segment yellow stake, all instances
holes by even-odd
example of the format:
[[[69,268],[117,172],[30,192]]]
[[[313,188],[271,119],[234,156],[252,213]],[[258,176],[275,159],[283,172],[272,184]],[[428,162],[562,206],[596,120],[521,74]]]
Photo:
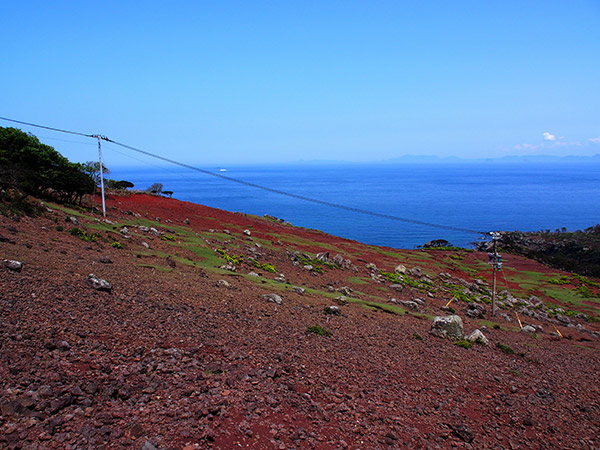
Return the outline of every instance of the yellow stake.
[[[516,316],[519,323],[521,330],[523,327],[523,326],[521,322],[517,311],[515,311]]]
[[[562,338],[563,336],[556,326],[554,324],[553,326],[560,337]]]
[[[454,299],[453,297],[451,300],[450,298],[450,301],[444,306],[448,307]]]

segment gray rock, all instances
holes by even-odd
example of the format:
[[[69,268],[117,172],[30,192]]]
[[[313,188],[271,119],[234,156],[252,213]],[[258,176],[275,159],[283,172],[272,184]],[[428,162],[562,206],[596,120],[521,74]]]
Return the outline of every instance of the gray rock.
[[[389,288],[394,290],[401,293],[404,288],[404,286],[400,284],[393,284],[389,286]]]
[[[305,265],[304,264],[303,269],[311,271],[309,270],[313,270],[314,267],[311,265]]]
[[[419,305],[423,306],[425,305],[425,301],[423,299],[419,298],[414,298],[411,300]]]
[[[399,264],[399,265],[395,267],[394,272],[400,274],[406,274],[407,270],[406,266]]]
[[[569,318],[568,317],[561,314],[556,314],[556,319],[561,323],[565,325],[569,325],[571,322]]]
[[[263,294],[261,297],[266,300],[270,302],[277,303],[275,304],[281,305],[283,304],[283,300],[282,297],[276,294],[272,293],[268,294]]]
[[[75,226],[79,226],[80,224],[77,218],[75,217],[69,217],[69,219]]]
[[[149,249],[150,247],[148,243],[144,241],[142,241],[141,244],[144,248]]]
[[[298,294],[304,294],[305,290],[304,288],[298,286],[294,286],[292,289],[292,291]]]
[[[408,309],[413,311],[417,311],[419,310],[419,306],[416,302],[408,300],[401,300],[400,303],[402,306]]]
[[[252,271],[248,273],[248,276],[255,277],[259,277],[259,274],[255,273],[257,272]]]
[[[478,329],[476,329],[466,337],[466,340],[472,343],[479,343],[484,345],[488,345],[489,341],[483,333]]]
[[[344,286],[337,291],[341,292],[341,293],[346,296],[350,296],[352,292],[352,289],[346,286]]]
[[[222,279],[220,280],[218,280],[217,285],[219,287],[227,288],[231,288],[231,284],[227,281]]]
[[[484,314],[486,308],[482,305],[478,305],[473,303],[469,305],[467,311],[464,313],[468,316],[474,318],[482,318]]]
[[[449,316],[436,316],[433,320],[430,333],[435,335],[439,337],[445,338],[446,337],[459,339],[463,337],[463,326],[462,319],[457,315],[451,315]]]
[[[341,267],[344,265],[344,259],[340,254],[336,254],[333,259],[333,262],[336,266]]]
[[[319,253],[316,255],[316,259],[320,261],[327,262],[329,262],[329,252],[322,252],[324,253]]]
[[[284,274],[278,274],[280,275],[276,277],[275,276],[274,281],[281,283],[287,283],[286,278]]]
[[[247,236],[251,236],[251,234],[252,234],[250,230],[247,229],[242,232]]]
[[[89,274],[86,279],[87,284],[91,286],[94,289],[101,291],[111,292],[112,288],[112,285],[107,281],[103,279],[99,278],[95,275],[93,274]]]
[[[543,301],[539,298],[535,296],[531,296],[529,300],[530,305],[533,307],[537,307],[543,305]]]
[[[150,230],[150,228],[146,226],[140,226],[142,225],[138,226],[138,229],[143,232],[149,232]]]
[[[325,314],[334,315],[341,315],[341,311],[339,307],[334,305],[332,305],[324,308],[324,310]]]
[[[416,267],[409,269],[409,273],[415,277],[420,277],[423,275],[421,269],[417,267]]]
[[[537,329],[534,327],[530,325],[525,325],[521,330],[521,332],[526,333],[530,333],[532,334],[537,332]]]
[[[4,260],[3,261],[3,265],[8,269],[12,271],[19,272],[22,270],[23,264],[22,262],[15,260],[10,260],[6,259]]]

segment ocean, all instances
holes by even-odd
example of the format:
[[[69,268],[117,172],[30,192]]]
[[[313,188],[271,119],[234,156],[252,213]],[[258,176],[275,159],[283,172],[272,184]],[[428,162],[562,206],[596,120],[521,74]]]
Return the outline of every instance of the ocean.
[[[595,164],[505,164],[497,163],[410,164],[306,164],[259,166],[199,167],[212,173],[318,200],[411,220],[482,232],[505,230],[532,231],[565,228],[569,230],[584,229],[600,222],[600,166]],[[174,198],[231,211],[237,211],[261,216],[266,214],[286,220],[297,226],[316,229],[369,244],[412,249],[434,239],[446,239],[453,245],[470,247],[483,236],[466,231],[432,227],[349,211],[284,196],[177,166],[147,169],[131,168],[115,168],[109,178],[132,181],[137,189],[145,189],[156,182],[163,184],[163,189],[174,192]]]

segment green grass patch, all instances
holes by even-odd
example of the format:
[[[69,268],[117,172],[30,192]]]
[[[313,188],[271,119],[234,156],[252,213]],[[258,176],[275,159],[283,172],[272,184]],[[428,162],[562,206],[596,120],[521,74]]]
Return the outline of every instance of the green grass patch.
[[[470,342],[464,339],[462,339],[455,341],[453,344],[457,346],[461,347],[465,349],[469,349],[471,348],[473,344]]]
[[[331,332],[319,325],[315,325],[311,326],[306,327],[306,333],[311,333],[316,334],[320,336],[327,336],[327,337],[331,336]]]
[[[347,278],[347,282],[352,284],[359,285],[364,285],[369,284],[370,280],[370,279],[366,277],[361,277],[353,276]]]
[[[499,342],[497,342],[496,345],[496,347],[500,349],[502,351],[507,354],[515,354],[515,351],[510,347],[509,346]]]

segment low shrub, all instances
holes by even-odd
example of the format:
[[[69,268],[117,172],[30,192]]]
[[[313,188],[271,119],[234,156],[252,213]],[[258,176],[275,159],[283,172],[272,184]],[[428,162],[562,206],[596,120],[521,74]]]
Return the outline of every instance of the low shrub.
[[[324,328],[319,325],[314,325],[312,326],[308,326],[306,330],[307,333],[312,333],[316,334],[320,336],[331,336],[331,332]]]

